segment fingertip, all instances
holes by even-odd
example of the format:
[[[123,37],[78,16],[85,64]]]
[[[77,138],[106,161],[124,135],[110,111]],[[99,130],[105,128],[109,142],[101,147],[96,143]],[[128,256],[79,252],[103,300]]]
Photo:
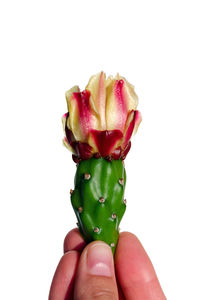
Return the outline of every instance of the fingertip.
[[[114,275],[114,265],[112,251],[110,247],[105,243],[101,241],[94,241],[88,245],[85,251],[87,258],[87,270],[91,275],[95,275],[108,276],[110,277]]]
[[[132,233],[127,231],[124,231],[120,233],[120,237],[121,241],[123,239],[127,239],[128,242],[129,240],[135,243],[137,243],[141,244],[140,240],[139,239],[136,235]]]
[[[101,241],[94,241],[87,245],[84,249],[81,255],[77,272],[76,276],[74,294],[74,299],[101,299],[105,300],[118,299],[118,294],[115,275],[113,257],[111,248],[105,243]]]
[[[129,232],[122,232],[120,235],[117,247],[115,258],[116,261],[118,266],[122,265],[125,266],[119,270],[123,270],[122,271],[126,269],[127,268],[126,272],[130,272],[131,269],[131,271],[132,279],[134,274],[138,281],[139,279],[144,280],[145,277],[155,277],[156,275],[152,264],[147,254],[140,241],[136,235]],[[148,278],[145,279],[148,280]]]
[[[153,266],[150,259],[147,254],[137,236],[129,232],[124,232],[120,234],[120,235],[115,256],[116,272],[118,278],[123,291],[126,297],[132,299],[132,298],[139,299],[145,299],[149,293],[149,300],[154,299],[166,299],[163,293],[161,288]]]
[[[75,250],[79,252],[81,252],[85,246],[86,244],[86,243],[82,237],[78,229],[79,228],[75,228],[70,231],[69,231],[64,240],[63,249],[64,249],[64,253],[68,251]]]
[[[108,244],[102,241],[92,241],[84,248],[81,254],[80,259],[78,271],[78,276],[80,272],[81,273],[90,273],[89,266],[94,265],[96,261],[97,267],[101,267],[103,265],[102,260],[106,260],[106,261],[110,266],[112,270],[112,277],[114,274],[114,263],[113,258],[112,251]],[[101,261],[101,264],[99,264],[99,261]],[[106,276],[105,273],[104,276]]]

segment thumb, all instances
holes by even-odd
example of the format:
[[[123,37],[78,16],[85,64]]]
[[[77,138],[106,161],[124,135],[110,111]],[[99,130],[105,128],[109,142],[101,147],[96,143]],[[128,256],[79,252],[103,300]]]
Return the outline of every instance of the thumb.
[[[75,282],[74,295],[74,299],[77,300],[101,299],[106,300],[118,300],[118,294],[116,281],[114,269],[114,265],[112,252],[109,246],[103,242],[96,241],[91,243],[84,249],[80,258],[79,264],[78,268]]]

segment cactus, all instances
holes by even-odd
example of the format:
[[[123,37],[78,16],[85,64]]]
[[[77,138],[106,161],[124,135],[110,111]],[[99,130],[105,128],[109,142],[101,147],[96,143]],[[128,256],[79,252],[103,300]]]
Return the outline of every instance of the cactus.
[[[86,241],[101,240],[107,243],[111,247],[114,255],[116,249],[119,233],[119,225],[126,208],[126,200],[124,200],[124,192],[126,181],[126,175],[123,162],[131,147],[131,136],[136,133],[141,120],[140,112],[137,109],[138,99],[133,86],[123,77],[118,74],[115,78],[111,76],[106,79],[104,71],[91,77],[85,90],[81,92],[78,86],[75,86],[66,92],[66,96],[68,112],[63,115],[62,122],[65,135],[63,141],[64,145],[73,153],[72,158],[77,164],[77,169],[75,177],[75,185],[74,190],[71,190],[71,202],[78,220],[78,225],[80,232]]]
[[[75,176],[74,189],[71,193],[71,202],[78,220],[78,226],[81,233],[87,242],[95,240],[102,240],[108,244],[112,249],[114,255],[118,239],[119,231],[119,225],[126,208],[126,202],[124,199],[124,193],[126,181],[126,172],[122,160],[115,160],[109,161],[103,158],[90,158],[92,159],[82,161],[78,164],[76,174]]]

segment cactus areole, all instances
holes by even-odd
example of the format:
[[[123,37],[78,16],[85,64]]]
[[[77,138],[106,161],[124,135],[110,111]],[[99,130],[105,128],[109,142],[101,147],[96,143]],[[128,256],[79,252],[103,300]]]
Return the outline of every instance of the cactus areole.
[[[123,162],[131,147],[130,137],[136,133],[138,127],[141,121],[141,115],[137,109],[138,99],[133,86],[124,78],[118,75],[114,78],[110,76],[106,79],[106,75],[102,72],[91,77],[85,90],[80,92],[79,87],[76,86],[66,92],[66,97],[68,109],[68,113],[64,114],[62,120],[65,136],[63,140],[64,145],[73,153],[72,158],[76,162],[77,166],[74,183],[74,189],[70,190],[71,198],[71,202],[77,218],[79,230],[86,242],[90,242],[96,240],[101,240],[107,243],[112,249],[114,255],[119,235],[119,225],[126,208],[126,202],[124,195],[126,180],[126,174]]]

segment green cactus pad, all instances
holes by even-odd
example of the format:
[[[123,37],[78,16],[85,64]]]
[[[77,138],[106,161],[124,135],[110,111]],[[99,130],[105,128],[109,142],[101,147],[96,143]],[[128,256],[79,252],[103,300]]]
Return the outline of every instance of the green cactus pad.
[[[78,164],[75,179],[75,187],[71,194],[71,202],[78,220],[78,226],[81,233],[87,243],[96,240],[101,240],[107,243],[112,249],[114,255],[119,235],[119,225],[126,208],[126,202],[124,199],[124,193],[126,181],[126,175],[124,166],[122,160],[115,160],[109,161],[103,158],[90,158],[92,159],[82,161]]]

